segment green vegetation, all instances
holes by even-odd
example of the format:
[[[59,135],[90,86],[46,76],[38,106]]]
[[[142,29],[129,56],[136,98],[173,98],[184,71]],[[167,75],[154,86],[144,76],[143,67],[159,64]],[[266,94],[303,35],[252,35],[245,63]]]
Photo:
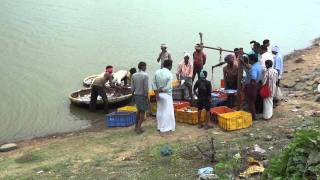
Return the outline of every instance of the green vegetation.
[[[16,163],[27,163],[38,162],[42,160],[42,157],[35,151],[33,152],[28,152],[24,154],[16,159],[15,160]]]
[[[296,133],[294,139],[282,153],[271,160],[269,167],[264,174],[265,179],[320,179],[320,131],[313,129],[308,129],[306,130],[301,130]]]

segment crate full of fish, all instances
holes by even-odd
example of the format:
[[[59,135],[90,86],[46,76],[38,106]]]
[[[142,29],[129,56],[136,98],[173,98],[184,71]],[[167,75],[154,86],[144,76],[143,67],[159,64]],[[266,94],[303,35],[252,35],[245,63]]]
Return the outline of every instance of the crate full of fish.
[[[197,124],[198,124],[198,109],[194,107],[188,107],[180,109],[179,109],[175,111],[175,115],[177,123],[178,122],[185,123],[194,125]],[[207,112],[203,111],[201,113],[201,122],[204,122],[205,120],[206,113]]]

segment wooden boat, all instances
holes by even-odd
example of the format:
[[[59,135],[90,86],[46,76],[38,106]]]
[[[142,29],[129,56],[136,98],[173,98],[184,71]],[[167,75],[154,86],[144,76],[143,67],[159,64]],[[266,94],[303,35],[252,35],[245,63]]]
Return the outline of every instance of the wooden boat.
[[[106,94],[108,97],[108,101],[109,105],[113,105],[116,106],[129,101],[132,97],[132,93],[129,87],[121,87],[120,91],[119,89],[107,88],[106,90]],[[68,98],[72,104],[79,105],[88,105],[90,104],[91,94],[91,90],[90,88],[87,88],[79,90],[71,93]],[[98,104],[96,105],[103,105],[103,101],[101,97],[99,95],[96,103]]]
[[[87,77],[83,79],[83,86],[88,87],[90,87],[93,82],[94,79],[100,75],[98,74],[94,75],[92,75]]]

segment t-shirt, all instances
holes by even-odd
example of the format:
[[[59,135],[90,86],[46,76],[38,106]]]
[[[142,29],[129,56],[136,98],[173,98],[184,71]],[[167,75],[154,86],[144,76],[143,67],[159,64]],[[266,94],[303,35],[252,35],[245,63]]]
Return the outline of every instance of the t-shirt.
[[[196,91],[198,92],[197,94],[199,99],[206,100],[210,99],[211,97],[211,93],[212,87],[210,81],[209,81],[205,79],[201,79],[197,80],[197,81],[194,86],[194,91],[198,90]]]
[[[258,82],[262,80],[262,74],[263,70],[261,65],[258,61],[257,63],[253,64],[251,70],[250,69],[251,80],[256,80],[254,81]]]
[[[159,56],[161,64],[161,69],[163,66],[163,64],[165,60],[172,60],[171,55],[168,51],[166,51],[162,52],[164,51],[160,52]]]
[[[139,70],[139,72],[135,73],[132,77],[131,89],[134,93],[135,95],[139,95],[148,96],[148,90],[149,92],[148,85],[148,74],[146,72]]]

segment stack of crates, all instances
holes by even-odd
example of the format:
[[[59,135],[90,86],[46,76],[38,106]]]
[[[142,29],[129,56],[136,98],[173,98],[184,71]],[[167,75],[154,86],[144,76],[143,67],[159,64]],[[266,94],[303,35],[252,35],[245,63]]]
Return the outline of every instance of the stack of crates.
[[[242,111],[234,111],[236,112],[232,112],[221,114],[218,115],[218,123],[221,128],[227,131],[229,131],[247,128],[251,126],[252,124],[252,116],[250,113]]]
[[[132,125],[135,124],[136,120],[136,113],[134,112],[125,111],[121,112],[113,112],[109,114],[106,115],[106,125],[109,127],[127,127]]]
[[[177,123],[178,122],[185,123],[193,125],[198,124],[198,109],[194,107],[184,107],[186,108],[182,108],[175,111],[175,115]],[[200,121],[202,122],[206,122],[205,121],[206,112],[204,111],[201,112],[201,117]]]

